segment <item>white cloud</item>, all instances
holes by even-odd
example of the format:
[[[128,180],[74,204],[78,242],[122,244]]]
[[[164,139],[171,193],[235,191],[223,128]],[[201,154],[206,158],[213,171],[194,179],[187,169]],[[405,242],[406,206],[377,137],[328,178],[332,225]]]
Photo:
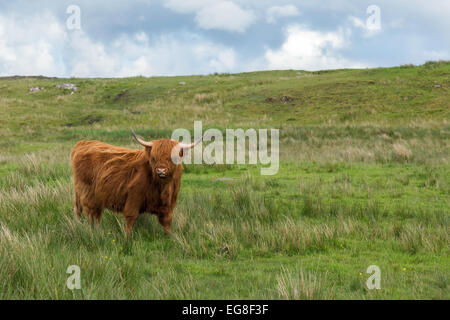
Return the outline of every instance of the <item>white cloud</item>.
[[[123,36],[116,40],[114,45],[122,50],[122,54],[129,62],[121,67],[116,73],[119,76],[144,75],[164,75],[197,74],[204,74],[216,72],[230,72],[237,69],[237,58],[234,50],[205,40],[197,36],[187,34],[180,37],[170,36],[172,35],[162,36],[153,40],[151,46],[149,42],[144,44],[134,42]]]
[[[66,43],[65,52],[61,54],[66,57],[66,62],[68,66],[68,75],[75,77],[111,77],[117,75],[117,69],[120,64],[120,60],[107,50],[101,42],[94,42],[82,31],[75,31],[69,35],[69,39]]]
[[[352,16],[350,16],[349,19],[353,26],[364,29],[366,28],[366,24],[365,23],[362,19]]]
[[[51,14],[47,13],[25,18],[16,15],[6,16],[0,15],[0,75],[37,75],[67,77],[121,77],[141,75],[147,76],[160,75],[203,74],[218,72],[230,72],[237,71],[237,56],[233,49],[207,40],[197,35],[186,33],[168,34],[149,40],[149,36],[143,31],[129,35],[119,35],[114,40],[107,43],[92,40],[83,30],[65,31],[65,26],[57,21]]]
[[[400,29],[405,27],[405,20],[402,18],[398,18],[387,22],[385,21],[381,24],[380,22],[380,28],[374,28],[367,24],[367,22],[357,17],[353,16],[349,16],[348,19],[353,27],[360,28],[363,32],[364,37],[371,37],[377,35],[379,35],[381,31],[385,32],[390,29]]]
[[[19,74],[36,75],[45,74],[60,75],[64,74],[64,65],[62,61],[54,56],[56,52],[60,51],[64,42],[66,35],[63,29],[52,15],[47,12],[41,14],[37,14],[27,17],[27,19],[18,19],[12,16],[0,16],[0,75],[4,76],[7,75]],[[45,25],[41,21],[46,21]]]
[[[244,32],[246,28],[254,22],[255,17],[253,13],[242,9],[231,1],[221,1],[205,7],[198,11],[195,19],[199,27],[206,29],[218,29],[230,31]]]
[[[136,41],[141,42],[148,42],[148,37],[146,33],[144,32],[140,32],[136,34],[135,33],[135,37]]]
[[[236,55],[233,49],[222,46],[205,40],[195,35],[186,34],[181,36],[167,35],[154,39],[150,42],[147,35],[141,32],[131,37],[123,35],[113,41],[110,47],[106,47],[102,44],[93,42],[85,35],[80,33],[78,37],[73,39],[71,49],[73,53],[71,69],[71,76],[82,77],[100,76],[105,77],[120,77],[135,76],[205,74],[216,72],[230,72],[236,69]]]
[[[350,16],[348,18],[352,25],[357,28],[361,29],[363,32],[364,37],[369,38],[379,34],[381,32],[381,28],[374,28],[370,26],[368,26],[366,21],[364,21],[358,17]]]
[[[293,5],[286,5],[284,6],[273,6],[267,9],[266,14],[267,16],[266,21],[269,23],[275,23],[278,18],[284,17],[288,17],[297,16],[300,14],[296,7]]]
[[[280,49],[276,50],[267,50],[265,55],[268,65],[268,69],[295,69],[314,70],[344,68],[351,68],[366,67],[366,65],[348,60],[340,55],[339,50],[347,46],[348,42],[349,31],[340,29],[334,32],[324,32],[309,30],[305,26],[297,25],[290,25],[286,31],[286,38]]]
[[[199,27],[207,30],[214,29],[236,32],[243,32],[256,20],[256,16],[252,11],[243,9],[232,1],[224,0],[196,0],[192,1],[178,0],[170,0],[164,5],[168,8],[179,13],[195,13],[195,21]]]
[[[168,8],[176,12],[186,14],[195,12],[207,6],[212,3],[216,2],[216,0],[166,0],[168,1],[164,1],[164,5]]]

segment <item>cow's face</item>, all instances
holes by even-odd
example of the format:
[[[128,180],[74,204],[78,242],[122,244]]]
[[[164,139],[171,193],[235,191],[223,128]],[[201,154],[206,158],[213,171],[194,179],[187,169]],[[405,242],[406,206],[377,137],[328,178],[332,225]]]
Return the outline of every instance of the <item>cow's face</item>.
[[[203,140],[203,136],[198,139],[192,144],[188,144],[180,143],[176,141],[168,139],[152,140],[154,141],[147,142],[137,137],[133,130],[130,131],[138,143],[145,147],[153,177],[154,176],[161,180],[171,178],[176,171],[181,165],[183,157],[194,147]]]
[[[149,161],[150,166],[152,171],[152,175],[157,178],[162,180],[171,178],[180,165],[175,163],[172,159],[172,151],[178,144],[178,142],[172,140],[166,139],[161,139],[152,141],[152,147],[146,147],[146,151],[148,155]],[[181,148],[180,153],[180,157],[183,156]]]

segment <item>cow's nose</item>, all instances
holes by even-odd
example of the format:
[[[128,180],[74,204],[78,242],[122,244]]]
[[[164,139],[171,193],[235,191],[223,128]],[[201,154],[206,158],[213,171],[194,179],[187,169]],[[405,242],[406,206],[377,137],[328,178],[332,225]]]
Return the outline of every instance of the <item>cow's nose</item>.
[[[166,176],[166,169],[164,168],[156,168],[156,173],[159,175],[157,176],[164,177]]]

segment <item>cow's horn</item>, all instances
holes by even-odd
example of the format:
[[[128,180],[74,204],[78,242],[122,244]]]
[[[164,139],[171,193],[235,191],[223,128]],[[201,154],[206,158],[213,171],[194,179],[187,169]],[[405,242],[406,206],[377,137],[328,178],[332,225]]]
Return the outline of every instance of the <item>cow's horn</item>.
[[[179,146],[183,149],[189,149],[195,146],[199,143],[204,139],[204,136],[201,137],[193,143],[191,144],[189,144],[179,143]]]
[[[135,132],[130,128],[130,130],[133,136],[139,144],[140,143],[142,146],[147,147],[152,147],[152,142],[147,142],[143,140],[136,136]]]

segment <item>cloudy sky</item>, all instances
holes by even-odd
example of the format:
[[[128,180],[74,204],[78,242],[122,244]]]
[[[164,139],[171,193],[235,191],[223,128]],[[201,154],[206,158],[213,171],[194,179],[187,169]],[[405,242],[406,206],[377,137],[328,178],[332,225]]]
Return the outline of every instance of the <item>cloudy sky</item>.
[[[314,70],[340,68],[391,66],[410,63],[421,64],[429,60],[450,59],[450,1],[442,0],[332,0],[300,0],[282,1],[260,0],[126,0],[68,0],[0,0],[0,76],[15,75],[39,75],[65,77],[109,77],[206,74],[217,72],[239,72],[274,69],[295,69]]]

